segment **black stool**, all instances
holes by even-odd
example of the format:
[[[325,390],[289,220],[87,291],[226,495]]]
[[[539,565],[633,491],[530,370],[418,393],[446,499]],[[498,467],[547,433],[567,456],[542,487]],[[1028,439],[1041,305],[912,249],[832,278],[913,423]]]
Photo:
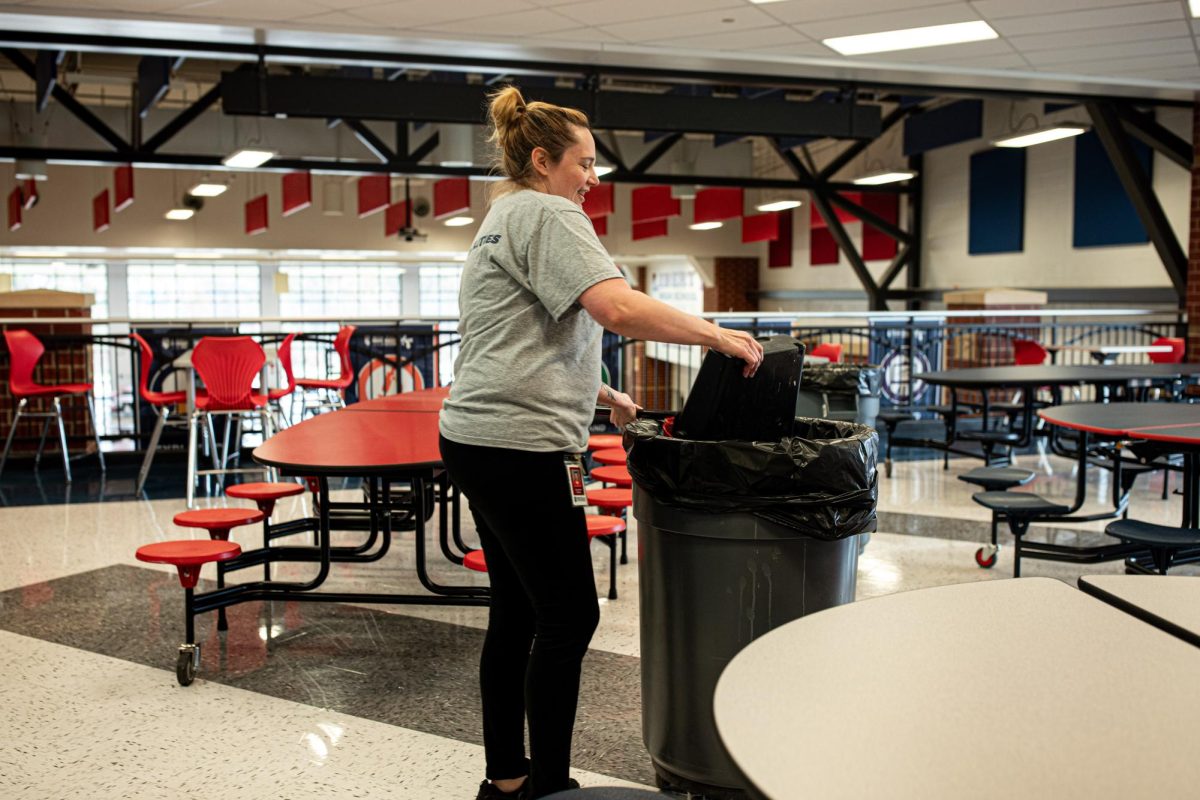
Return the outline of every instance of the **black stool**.
[[[978,486],[987,491],[1002,491],[1029,483],[1036,474],[1031,470],[1013,467],[978,467],[957,476],[959,480]],[[1000,548],[998,541],[998,525],[1000,513],[993,511],[991,523],[991,543],[978,549],[975,554],[975,559],[978,566],[987,569],[996,565]]]
[[[1200,530],[1160,525],[1136,520],[1122,519],[1111,523],[1105,528],[1106,533],[1119,539],[1124,543],[1144,546],[1149,550],[1155,569],[1164,576],[1181,550],[1200,548]],[[1126,562],[1126,573],[1155,574],[1137,562],[1137,558],[1128,558]]]
[[[1021,437],[1017,432],[1005,430],[970,430],[957,433],[960,439],[979,442],[984,452],[985,466],[990,466],[992,462],[992,453],[997,446],[1004,446],[1008,448],[1008,459],[1011,463],[1012,455],[1012,447],[1020,441]]]
[[[995,515],[1002,515],[1014,537],[1014,554],[1013,577],[1020,577],[1020,566],[1023,536],[1032,522],[1040,518],[1061,516],[1070,513],[1070,507],[1047,500],[1039,495],[1027,492],[985,491],[973,495],[972,499],[979,504],[992,510]]]
[[[900,423],[915,420],[917,416],[911,411],[897,408],[893,409],[881,410],[876,416],[876,426],[882,424],[885,428],[887,435],[887,442],[885,450],[885,474],[889,479],[892,475],[892,464],[891,453],[895,430]]]

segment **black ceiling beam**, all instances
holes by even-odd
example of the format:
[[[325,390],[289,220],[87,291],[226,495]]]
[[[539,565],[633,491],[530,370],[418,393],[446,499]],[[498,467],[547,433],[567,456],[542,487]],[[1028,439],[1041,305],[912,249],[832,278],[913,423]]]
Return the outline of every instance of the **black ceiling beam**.
[[[51,91],[54,99],[115,149],[124,152],[130,150],[130,145],[97,116],[78,101],[60,85],[55,83]],[[0,50],[15,66],[32,80],[37,80],[35,65],[19,51],[11,48],[4,48]]]
[[[38,51],[36,58],[35,68],[36,96],[35,104],[38,114],[42,113],[49,103],[53,90],[57,86],[58,68],[62,61],[65,54],[63,51],[47,51]]]
[[[878,106],[849,103],[796,102],[780,100],[747,101],[739,99],[582,90],[548,87],[527,87],[525,97],[585,110],[594,129],[608,129],[801,137],[874,138],[879,134],[881,113]],[[223,110],[228,114],[241,115],[344,118],[472,124],[485,124],[485,110],[490,86],[434,82],[362,80],[329,76],[257,75],[236,71],[221,75]]]
[[[644,174],[683,137],[683,133],[674,133],[659,140],[632,168],[631,172],[637,175]]]
[[[601,155],[617,170],[625,172],[628,168],[623,159],[598,136],[593,136],[597,152]]]
[[[407,155],[406,161],[413,164],[419,163],[423,159],[429,155],[440,143],[440,131],[434,131],[425,141],[414,150],[410,151]]]
[[[869,299],[871,310],[885,310],[886,304],[883,294],[871,275],[862,257],[823,191],[819,189],[811,194],[812,201],[821,216],[839,248],[846,257],[853,271],[867,293]]]
[[[1181,137],[1168,130],[1148,115],[1127,107],[1119,107],[1114,109],[1126,131],[1135,138],[1147,145],[1181,167],[1191,170],[1193,165],[1193,147]]]
[[[219,86],[214,86],[165,125],[144,144],[142,149],[147,152],[154,152],[215,104],[220,97]]]
[[[1122,126],[1120,118],[1110,104],[1088,102],[1087,108],[1101,142],[1143,226],[1160,257],[1182,305],[1186,299],[1188,262],[1186,255],[1170,225],[1149,179],[1141,165]]]
[[[148,56],[140,59],[137,69],[137,112],[140,118],[145,118],[149,112],[169,91],[172,72],[184,59],[159,56]]]
[[[900,272],[908,263],[912,253],[910,245],[905,244],[899,251],[880,278],[878,285],[881,291],[886,294],[890,289],[891,285]]]
[[[831,178],[839,171],[865,150],[874,141],[861,140],[851,144],[832,161],[821,170],[820,177],[827,180]],[[909,107],[898,107],[888,114],[882,121],[879,135],[876,140],[897,124],[915,111],[919,107],[911,106]]]
[[[396,154],[378,136],[361,121],[356,119],[342,118],[343,123],[356,134],[355,135],[364,146],[383,163],[390,163],[397,160]]]
[[[904,230],[863,206],[847,198],[840,193],[831,193],[828,198],[835,204],[840,206],[851,213],[856,217],[899,242],[907,244],[911,242],[913,238],[912,234]]]

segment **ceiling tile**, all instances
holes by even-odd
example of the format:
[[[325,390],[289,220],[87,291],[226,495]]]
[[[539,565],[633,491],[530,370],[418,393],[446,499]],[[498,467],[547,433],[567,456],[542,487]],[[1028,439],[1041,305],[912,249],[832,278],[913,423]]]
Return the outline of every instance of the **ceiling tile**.
[[[755,52],[760,53],[784,56],[805,57],[828,57],[836,55],[831,49],[818,42],[809,42],[799,44],[774,46],[757,48]]]
[[[179,6],[172,11],[171,15],[200,18],[207,22],[215,19],[283,22],[293,20],[299,17],[310,16],[326,12],[327,8],[311,0],[255,0],[251,3],[244,0],[200,0],[202,1]]]
[[[1037,34],[1005,37],[1019,52],[1029,52],[1054,49],[1065,49],[1077,46],[1107,45],[1111,43],[1175,38],[1188,35],[1189,27],[1184,20],[1093,29],[1077,31],[1051,31]]]
[[[740,50],[755,52],[763,48],[783,45],[806,44],[816,44],[825,54],[830,51],[787,26],[775,24],[767,28],[758,28],[735,32],[682,37],[659,40],[651,43],[683,48],[703,48],[719,50]]]
[[[585,24],[595,26],[606,26],[638,20],[670,17],[718,9],[744,10],[748,7],[744,0],[652,0],[590,0],[586,2],[560,4],[553,7],[555,11]],[[677,25],[677,30],[689,30],[685,15]]]
[[[1163,21],[1184,19],[1183,5],[1177,0],[1169,2],[1158,2],[1103,9],[1091,9],[1069,12],[1018,17],[993,21],[993,27],[1003,36],[1015,36],[1053,31],[1066,31],[1140,24]]]
[[[846,18],[848,11],[854,8],[844,0],[789,0],[785,2],[769,3],[761,6],[762,10],[779,20],[789,23],[799,23]],[[957,6],[965,19],[978,17],[972,12],[969,2],[948,2],[948,0],[873,0],[870,4],[870,13],[859,16],[873,17],[883,12],[898,11],[934,6]]]
[[[375,29],[369,21],[345,12],[337,11],[328,11],[309,17],[298,17],[295,21],[306,27],[313,26],[347,28],[368,31]]]
[[[1119,6],[1132,6],[1138,4],[1139,0],[976,0],[972,4],[978,13],[990,20],[1012,17],[1075,11],[1085,4],[1092,9]],[[1156,0],[1140,0],[1144,4]]]
[[[545,35],[539,38],[540,42],[551,44],[558,42],[577,44],[618,43],[624,41],[593,27],[577,27],[569,30],[555,31],[554,33]]]
[[[1181,67],[1130,72],[1130,75],[1149,80],[1200,82],[1200,66],[1192,68]]]
[[[488,0],[484,3],[477,0],[455,0],[451,2],[437,3],[426,0],[401,0],[380,5],[361,6],[351,9],[353,14],[376,24],[407,29],[425,25],[463,20],[478,16],[521,12],[535,7],[525,0]]]
[[[795,25],[801,32],[817,40],[834,37],[972,21],[978,20],[979,16],[965,3],[954,3],[924,8],[899,10],[883,13],[853,16]]]
[[[535,9],[511,14],[498,14],[423,26],[420,30],[426,30],[483,36],[524,36],[538,37],[538,35],[579,28],[577,22],[547,9]]]
[[[750,5],[744,5],[739,8],[688,14],[610,25],[596,26],[603,30],[626,41],[639,43],[659,40],[677,34],[682,30],[688,30],[697,35],[761,28],[778,23]]]
[[[1107,44],[1102,51],[1106,58],[1119,58],[1133,56],[1188,52],[1195,52],[1195,45],[1190,37],[1159,39]],[[1097,50],[1093,45],[1027,53],[1026,56],[1035,67],[1051,67],[1058,65],[1096,60]]]

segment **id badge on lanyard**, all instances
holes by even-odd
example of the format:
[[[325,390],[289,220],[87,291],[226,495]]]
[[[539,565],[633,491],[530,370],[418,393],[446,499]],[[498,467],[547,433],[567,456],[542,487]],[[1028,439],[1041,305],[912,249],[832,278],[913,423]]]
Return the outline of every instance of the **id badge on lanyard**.
[[[571,495],[572,505],[576,507],[584,507],[588,505],[584,484],[584,475],[581,456],[577,454],[566,454],[563,459]]]

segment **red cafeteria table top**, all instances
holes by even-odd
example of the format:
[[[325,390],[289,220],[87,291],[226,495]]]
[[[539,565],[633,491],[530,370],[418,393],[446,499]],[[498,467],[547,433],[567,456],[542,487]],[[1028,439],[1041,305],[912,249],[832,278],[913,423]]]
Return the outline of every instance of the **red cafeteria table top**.
[[[253,455],[256,461],[292,474],[346,476],[384,475],[416,469],[441,466],[438,438],[438,415],[434,413],[416,413],[401,411],[381,411],[377,413],[353,413],[350,409],[318,416],[281,431],[254,450]]]
[[[435,412],[439,411],[445,399],[449,394],[449,387],[437,387],[437,388],[387,395],[369,400],[359,402],[349,406],[347,410],[358,411],[418,411]]]

